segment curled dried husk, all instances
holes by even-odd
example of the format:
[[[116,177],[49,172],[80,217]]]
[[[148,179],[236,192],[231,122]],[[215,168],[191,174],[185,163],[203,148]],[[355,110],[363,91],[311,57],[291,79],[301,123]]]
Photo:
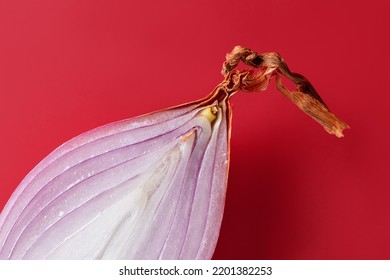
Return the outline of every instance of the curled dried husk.
[[[226,60],[223,65],[222,73],[225,77],[229,76],[234,68],[238,65],[240,61],[255,68],[260,68],[256,74],[251,71],[247,71],[245,78],[242,82],[241,86],[241,90],[250,92],[255,91],[263,91],[267,88],[270,78],[275,76],[277,89],[299,107],[303,111],[323,126],[328,133],[333,134],[338,137],[343,137],[343,131],[349,127],[347,124],[338,118],[332,113],[310,82],[301,74],[291,72],[289,68],[283,59],[278,53],[274,52],[259,54],[251,50],[241,46],[236,46],[231,53],[227,53]],[[292,81],[297,87],[292,90],[287,89],[282,83],[281,76],[285,77]]]

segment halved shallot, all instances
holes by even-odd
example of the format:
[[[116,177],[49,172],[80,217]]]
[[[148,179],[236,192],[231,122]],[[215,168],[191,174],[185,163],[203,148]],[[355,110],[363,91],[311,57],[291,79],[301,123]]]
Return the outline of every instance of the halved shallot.
[[[276,53],[259,54],[237,45],[227,57],[222,72],[225,78],[207,97],[198,101],[138,117],[109,124],[87,132],[65,143],[50,154],[29,173],[14,192],[0,215],[0,259],[211,259],[216,245],[223,216],[229,165],[229,145],[231,121],[231,110],[229,98],[238,91],[262,91],[266,89],[271,78],[275,75],[277,88],[304,111],[324,126],[327,131],[340,137],[347,125],[332,114],[312,86],[302,75],[291,73],[281,57]],[[284,75],[298,86],[293,92],[282,85],[280,74]],[[234,70],[240,61],[259,70]]]

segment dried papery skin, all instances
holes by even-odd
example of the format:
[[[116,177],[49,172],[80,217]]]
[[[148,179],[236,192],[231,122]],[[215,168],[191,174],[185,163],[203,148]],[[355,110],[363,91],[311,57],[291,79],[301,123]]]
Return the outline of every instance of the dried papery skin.
[[[261,69],[255,75],[250,70],[242,84],[241,89],[248,92],[265,90],[271,77],[276,75],[276,85],[278,90],[296,104],[302,110],[322,125],[326,131],[339,137],[343,137],[343,130],[350,127],[346,123],[337,118],[328,108],[322,99],[308,80],[300,74],[291,72],[281,56],[275,52],[260,54],[241,46],[236,46],[231,53],[227,53],[226,60],[223,65],[222,73],[226,78],[232,70],[238,65],[240,61],[255,68]],[[279,73],[291,80],[296,85],[296,89],[292,91],[288,90],[282,83]]]
[[[330,132],[340,137],[346,125],[332,114],[311,85],[303,76],[290,72],[278,54],[274,53],[260,55],[248,49],[238,46],[228,56],[222,71],[225,78],[205,99],[142,116],[106,125],[87,132],[67,142],[51,153],[28,174],[15,191],[0,215],[0,259],[211,259],[218,239],[223,214],[229,165],[229,150],[231,119],[230,97],[239,91],[262,91],[266,89],[271,78],[275,76],[277,88],[307,113],[322,124]],[[279,72],[297,84],[296,91],[289,91],[281,84]],[[240,61],[257,68],[257,72],[250,70],[239,71],[234,69]]]

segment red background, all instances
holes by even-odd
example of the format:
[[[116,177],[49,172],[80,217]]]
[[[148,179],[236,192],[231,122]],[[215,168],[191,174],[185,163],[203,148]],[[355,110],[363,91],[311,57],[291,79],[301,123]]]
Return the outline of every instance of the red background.
[[[82,1],[78,0],[56,1],[16,1],[0,1],[0,189],[0,210],[23,178],[36,164],[61,143],[85,131],[103,124],[198,99],[209,93],[222,79],[220,72],[225,53],[239,43],[260,52],[279,51],[293,71],[304,74],[313,84],[331,109],[351,126],[343,139],[328,135],[320,126],[302,113],[289,101],[275,90],[273,81],[268,91],[260,94],[237,94],[233,99],[233,126],[231,148],[231,168],[224,221],[215,255],[215,259],[390,259],[389,111],[389,77],[388,8],[385,1],[225,1]]]

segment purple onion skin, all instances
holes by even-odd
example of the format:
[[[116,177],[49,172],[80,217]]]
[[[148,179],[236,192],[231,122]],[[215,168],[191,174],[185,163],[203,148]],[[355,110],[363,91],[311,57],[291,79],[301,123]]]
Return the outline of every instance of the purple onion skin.
[[[231,111],[227,95],[213,94],[199,101],[142,116],[105,125],[80,135],[60,146],[39,163],[24,179],[14,192],[0,215],[0,259],[211,259],[217,242],[223,215],[229,163],[229,148]]]

